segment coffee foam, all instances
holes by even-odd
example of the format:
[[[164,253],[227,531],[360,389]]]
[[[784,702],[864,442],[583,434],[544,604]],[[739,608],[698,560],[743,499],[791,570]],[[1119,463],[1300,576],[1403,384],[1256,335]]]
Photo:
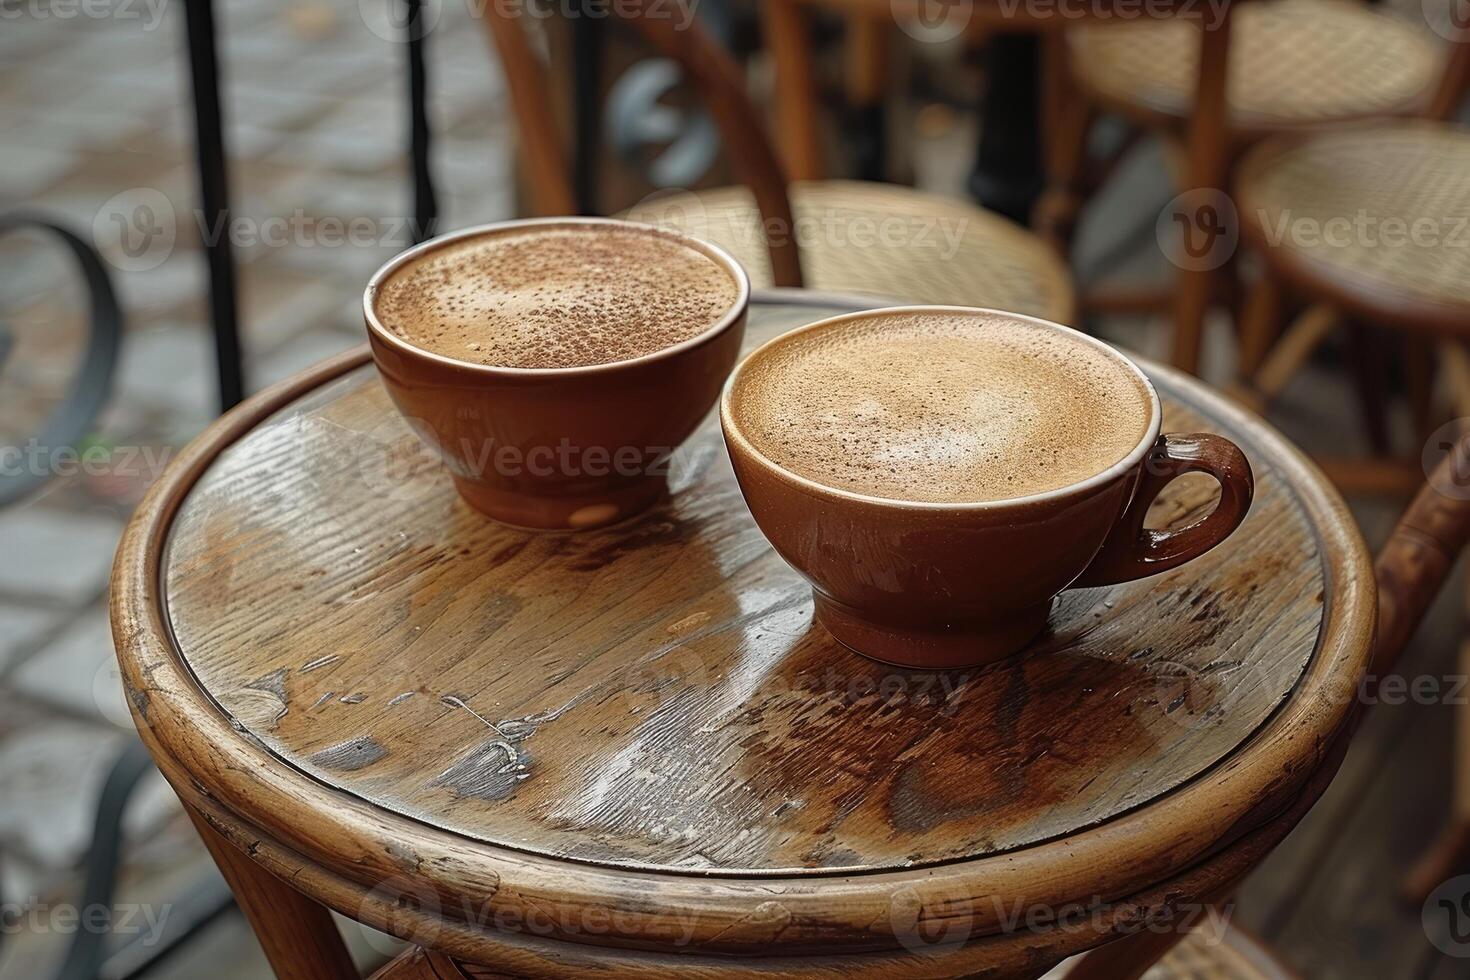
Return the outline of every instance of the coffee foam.
[[[396,268],[379,287],[373,304],[377,317],[390,331],[415,346],[453,359],[488,365],[521,368],[568,368],[610,363],[647,355],[694,337],[711,327],[734,306],[740,292],[736,280],[724,266],[695,247],[652,229],[592,224],[521,228],[450,242]]]
[[[1088,342],[1003,313],[940,312],[877,314],[801,332],[760,352],[743,366],[730,405],[737,426],[759,452],[777,464],[822,485],[874,497],[919,502],[975,502],[1011,499],[1069,486],[1101,472],[1125,458],[1144,439],[1153,415],[1149,390],[1126,364]]]

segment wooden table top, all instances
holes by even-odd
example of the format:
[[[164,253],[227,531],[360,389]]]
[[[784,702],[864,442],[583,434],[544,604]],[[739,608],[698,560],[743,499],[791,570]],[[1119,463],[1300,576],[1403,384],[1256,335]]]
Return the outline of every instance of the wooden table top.
[[[768,547],[739,497],[713,414],[678,457],[670,499],[635,520],[593,533],[537,534],[493,524],[461,504],[440,465],[402,423],[361,351],[254,398],[191,445],[141,509],[118,556],[113,624],[139,728],[182,795],[236,819],[300,860],[367,889],[405,874],[442,894],[479,890],[496,901],[589,908],[644,884],[637,916],[697,904],[714,949],[750,942],[882,947],[887,940],[859,922],[865,900],[891,913],[895,888],[943,886],[958,895],[1128,895],[1175,875],[1276,815],[1295,800],[1347,719],[1372,636],[1373,590],[1367,553],[1340,499],[1300,454],[1266,426],[1180,374],[1145,364],[1165,403],[1165,431],[1218,430],[1238,442],[1252,462],[1258,483],[1250,517],[1226,543],[1179,570],[1124,585],[1064,593],[1044,634],[1020,657],[986,669],[922,673],[876,664],[844,650],[813,622],[809,589]],[[747,344],[849,306],[771,295],[753,304]],[[1162,495],[1151,519],[1163,525],[1194,520],[1214,502],[1213,482],[1179,480]],[[661,943],[648,922],[615,930],[615,941]],[[967,929],[995,930],[996,909],[971,905]],[[775,933],[751,917],[753,908],[784,923]]]

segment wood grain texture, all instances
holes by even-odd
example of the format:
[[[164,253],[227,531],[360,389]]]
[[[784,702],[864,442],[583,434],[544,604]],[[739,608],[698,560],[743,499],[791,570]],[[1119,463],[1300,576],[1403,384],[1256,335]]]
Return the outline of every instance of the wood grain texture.
[[[947,695],[862,691],[872,665],[835,653],[801,615],[808,601],[749,526],[713,443],[688,455],[671,502],[631,524],[588,535],[529,537],[465,519],[433,466],[419,459],[350,355],[255,398],[185,451],[142,506],[118,554],[113,629],[139,730],[177,789],[227,835],[316,898],[369,922],[414,912],[461,950],[492,952],[509,940],[464,909],[546,923],[537,941],[782,956],[901,949],[905,918],[978,940],[1003,933],[1010,904],[1138,896],[1218,855],[1241,854],[1254,832],[1302,806],[1309,777],[1325,778],[1367,663],[1374,592],[1366,553],[1341,502],[1299,454],[1263,425],[1179,374],[1152,368],[1171,412],[1194,427],[1220,428],[1246,449],[1261,476],[1257,511],[1230,544],[1169,577],[1064,599],[1034,654],[998,673],[967,678]],[[963,954],[971,964],[1003,945],[1006,957],[1064,955],[1092,937],[995,939]],[[217,474],[244,461],[284,474],[273,484],[214,483]],[[817,313],[755,316],[751,339]],[[1208,504],[1182,484],[1160,521]],[[388,795],[427,804],[419,820],[372,802]],[[377,431],[383,444],[369,453],[329,451]],[[505,564],[515,571],[491,596],[479,581]],[[541,786],[564,779],[584,791],[554,800]],[[214,620],[191,611],[194,601],[231,607]],[[384,888],[396,881],[422,901],[397,902]],[[689,842],[688,821],[724,835]],[[541,576],[548,562],[571,576],[559,582]],[[854,857],[884,873],[851,874]],[[262,557],[281,563],[267,585]]]
[[[1068,592],[1029,655],[988,671],[909,673],[853,656],[813,623],[809,588],[768,546],[743,505],[711,418],[685,450],[673,500],[648,517],[598,534],[538,535],[493,524],[463,507],[437,463],[396,415],[373,371],[364,369],[288,409],[235,444],[193,490],[173,527],[166,596],[173,632],[198,680],[240,726],[298,769],[376,805],[481,841],[615,866],[726,873],[910,867],[990,854],[1075,832],[1158,797],[1219,762],[1260,725],[1297,683],[1320,630],[1325,573],[1306,515],[1269,468],[1248,522],[1220,549],[1174,572],[1124,587]],[[1179,481],[1156,504],[1161,521],[1192,524],[1215,500],[1215,482]],[[1213,421],[1173,402],[1165,429],[1194,431]],[[751,346],[772,333],[752,328]]]

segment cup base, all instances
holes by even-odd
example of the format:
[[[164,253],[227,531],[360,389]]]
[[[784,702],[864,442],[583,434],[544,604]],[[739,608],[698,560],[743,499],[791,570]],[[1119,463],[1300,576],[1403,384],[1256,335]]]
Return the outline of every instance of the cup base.
[[[546,531],[586,530],[620,522],[647,508],[666,492],[667,482],[663,476],[649,476],[616,484],[594,493],[574,496],[538,496],[500,490],[482,483],[456,479],[455,484],[462,498],[474,509],[498,522],[522,529]]]
[[[871,659],[901,667],[925,669],[949,669],[985,665],[1003,660],[1019,651],[1044,628],[1051,606],[1050,601],[1025,609],[1002,621],[947,623],[928,629],[873,622],[819,594],[814,592],[815,616],[835,639],[853,651]]]

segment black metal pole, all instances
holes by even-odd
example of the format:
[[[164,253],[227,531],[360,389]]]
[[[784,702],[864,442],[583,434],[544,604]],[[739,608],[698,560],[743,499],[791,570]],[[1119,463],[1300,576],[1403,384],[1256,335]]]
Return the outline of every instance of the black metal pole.
[[[425,54],[427,28],[425,24],[421,0],[405,0],[408,10],[405,24],[408,52],[410,119],[410,144],[415,218],[413,228],[415,243],[428,239],[436,233],[438,216],[436,196],[430,169],[430,150],[431,138],[428,110],[428,87]]]
[[[593,13],[599,8],[593,3],[582,0],[573,8],[573,89],[574,136],[573,191],[579,214],[586,216],[597,215],[596,165],[601,143],[601,108],[600,89],[606,38],[606,23]]]
[[[226,163],[219,92],[219,76],[212,0],[189,0],[185,5],[187,38],[195,115],[197,160],[205,253],[208,262],[210,309],[215,339],[220,409],[229,410],[243,398],[245,388],[238,326],[235,275],[230,234],[230,217]]]

